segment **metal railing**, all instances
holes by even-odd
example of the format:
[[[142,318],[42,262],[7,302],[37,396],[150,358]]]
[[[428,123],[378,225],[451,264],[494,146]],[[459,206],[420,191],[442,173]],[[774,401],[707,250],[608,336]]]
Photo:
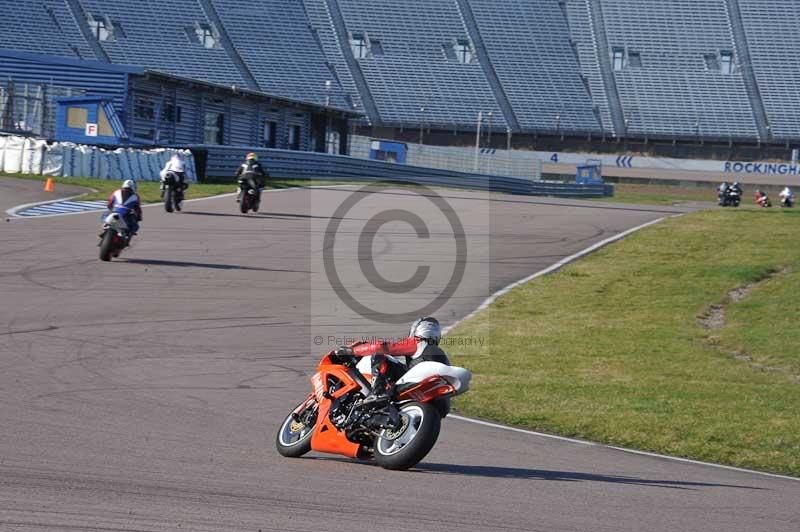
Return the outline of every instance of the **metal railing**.
[[[582,185],[539,181],[519,178],[493,176],[388,163],[345,156],[308,152],[254,148],[199,145],[190,147],[200,167],[205,160],[204,171],[198,167],[199,175],[209,177],[233,177],[248,151],[258,152],[261,162],[273,178],[288,179],[339,180],[368,182],[375,181],[389,181],[436,186],[440,186],[537,196],[580,197],[600,197],[613,195],[613,188],[609,185]]]

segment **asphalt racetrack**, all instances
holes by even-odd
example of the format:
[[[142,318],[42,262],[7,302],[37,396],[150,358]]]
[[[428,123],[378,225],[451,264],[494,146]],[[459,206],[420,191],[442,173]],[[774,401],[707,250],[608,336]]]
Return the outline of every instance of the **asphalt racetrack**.
[[[301,459],[283,459],[274,449],[274,434],[282,419],[310,390],[309,376],[322,353],[342,338],[360,334],[398,337],[408,330],[399,320],[440,293],[462,261],[463,277],[435,314],[447,325],[473,310],[489,293],[622,231],[678,211],[669,209],[437,190],[443,203],[407,189],[359,193],[353,187],[267,192],[260,214],[239,215],[231,196],[187,203],[183,213],[168,215],[158,206],[146,208],[142,234],[120,259],[104,264],[97,259],[98,213],[8,221],[0,229],[0,531],[300,531],[365,530],[428,531],[797,531],[800,527],[800,482],[641,455],[446,419],[437,446],[416,469],[393,473],[372,465],[315,453]],[[420,264],[429,267],[416,290],[403,292],[398,285],[415,285]],[[329,282],[332,263],[340,284]],[[377,313],[360,313],[358,303]],[[16,200],[4,191],[5,203]]]

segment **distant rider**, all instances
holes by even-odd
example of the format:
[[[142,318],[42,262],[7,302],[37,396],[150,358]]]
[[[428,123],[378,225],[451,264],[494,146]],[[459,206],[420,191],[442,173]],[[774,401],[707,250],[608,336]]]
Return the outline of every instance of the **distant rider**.
[[[129,209],[124,219],[133,237],[139,231],[139,224],[142,220],[142,212],[140,199],[136,192],[136,183],[132,180],[125,180],[121,188],[113,192],[109,198],[107,205],[108,210],[112,212],[119,206],[126,207]]]
[[[767,195],[758,189],[755,192],[754,199],[756,204],[762,207],[771,207],[771,203]]]
[[[415,321],[411,326],[408,337],[402,340],[394,342],[361,342],[345,347],[341,347],[335,351],[335,355],[347,355],[361,357],[370,356],[373,380],[370,394],[365,398],[364,403],[380,404],[390,400],[394,390],[394,383],[410,369],[422,361],[434,361],[449,365],[449,360],[445,352],[438,346],[442,335],[439,321],[432,317],[424,317]],[[387,357],[402,358],[405,363]]]
[[[725,180],[718,188],[718,198],[719,204],[720,206],[724,205],[725,201],[725,197],[730,185]]]
[[[795,195],[790,187],[786,186],[780,193],[779,195],[781,202],[781,204],[787,207],[793,207],[795,199]]]
[[[245,189],[242,185],[246,182],[250,189],[256,190],[256,206],[260,205],[260,198],[261,190],[265,185],[265,181],[269,176],[262,166],[258,161],[258,157],[256,153],[250,152],[247,155],[244,163],[237,169],[236,177],[239,184],[239,193],[237,197],[237,202],[241,201],[243,193]]]
[[[180,153],[175,153],[167,162],[160,173],[161,182],[160,186],[161,198],[163,199],[165,187],[164,182],[168,173],[172,173],[175,177],[176,185],[176,190],[182,195],[189,186],[186,181],[185,170],[185,165],[183,157]]]

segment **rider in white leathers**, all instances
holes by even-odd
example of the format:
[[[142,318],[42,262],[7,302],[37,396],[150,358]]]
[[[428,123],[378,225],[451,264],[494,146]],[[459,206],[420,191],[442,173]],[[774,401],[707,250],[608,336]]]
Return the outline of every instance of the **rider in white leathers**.
[[[794,194],[790,187],[786,186],[780,193],[779,196],[782,204],[785,204],[789,206],[793,205],[795,199]]]
[[[161,181],[160,189],[162,198],[163,198],[164,186],[164,181],[168,173],[172,172],[174,176],[181,192],[185,191],[188,187],[185,181],[185,164],[182,155],[178,153],[176,153],[169,159],[160,173]]]

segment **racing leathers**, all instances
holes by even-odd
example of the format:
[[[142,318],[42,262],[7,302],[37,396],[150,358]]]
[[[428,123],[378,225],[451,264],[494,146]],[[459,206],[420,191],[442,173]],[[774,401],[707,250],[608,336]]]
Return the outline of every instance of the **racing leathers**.
[[[184,191],[189,188],[189,186],[185,178],[185,165],[182,159],[177,156],[173,156],[165,165],[160,174],[161,181],[160,188],[162,199],[164,194],[164,181],[168,173],[172,173],[175,177],[176,185],[176,189],[182,199]]]
[[[124,219],[130,230],[132,236],[138,232],[139,228],[139,222],[142,221],[142,214],[141,203],[138,195],[131,189],[123,188],[117,190],[111,194],[107,203],[108,210],[112,212],[118,207],[124,207],[128,209],[124,215]]]
[[[343,349],[358,357],[371,356],[372,392],[366,400],[378,402],[389,399],[393,392],[394,383],[411,368],[423,361],[432,361],[450,365],[449,360],[445,352],[438,346],[426,340],[414,337],[409,337],[396,342],[365,342],[354,344]]]
[[[256,191],[257,199],[257,203],[260,203],[260,192],[263,187],[268,176],[263,167],[257,160],[249,159],[237,169],[236,177],[239,184],[239,193],[236,201],[241,201],[243,192],[248,188]],[[247,187],[243,186],[245,183]]]

